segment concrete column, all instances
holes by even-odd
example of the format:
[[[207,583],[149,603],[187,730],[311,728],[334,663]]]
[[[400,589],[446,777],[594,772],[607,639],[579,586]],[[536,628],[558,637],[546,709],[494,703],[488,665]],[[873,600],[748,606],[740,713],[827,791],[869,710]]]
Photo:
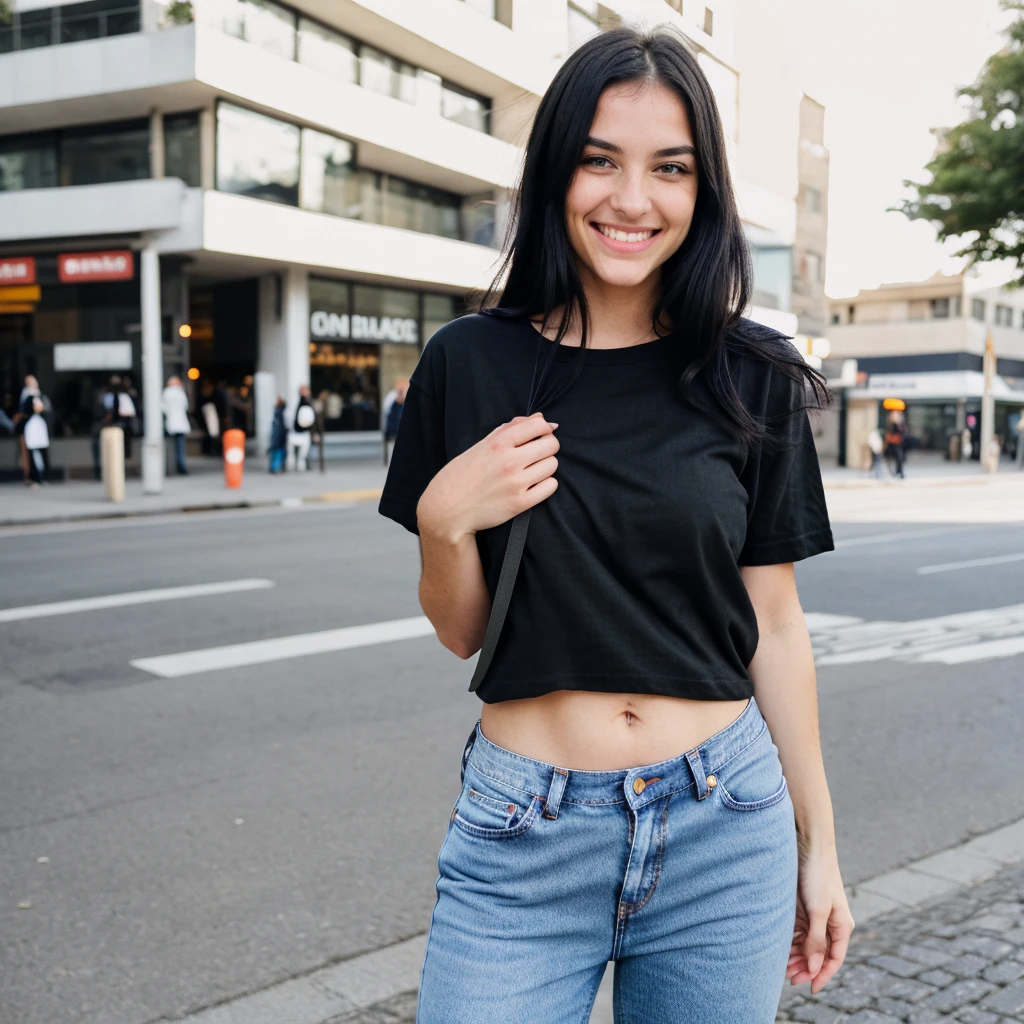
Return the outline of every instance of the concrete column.
[[[150,120],[150,147],[151,179],[161,179],[165,177],[166,162],[163,115],[159,108],[155,108],[151,111]]]
[[[309,384],[309,319],[310,315],[308,273],[298,268],[288,268],[279,273],[262,277],[259,284],[259,337],[258,370],[273,374],[278,394],[284,397],[291,412],[297,404],[299,385]]]
[[[162,490],[164,474],[164,445],[161,402],[163,383],[163,363],[161,325],[160,276],[159,257],[156,249],[149,245],[141,251],[142,369],[144,429],[142,452],[142,468],[143,490],[144,494],[159,494]]]
[[[200,132],[200,186],[204,189],[215,189],[216,129],[215,109],[211,106],[201,110],[199,122]]]

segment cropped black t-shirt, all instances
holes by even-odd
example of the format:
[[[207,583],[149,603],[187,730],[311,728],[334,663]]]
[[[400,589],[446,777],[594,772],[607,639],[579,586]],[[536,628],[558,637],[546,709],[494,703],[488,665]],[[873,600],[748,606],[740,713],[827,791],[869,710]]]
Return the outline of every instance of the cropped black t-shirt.
[[[533,508],[523,556],[503,628],[488,672],[477,693],[487,703],[536,696],[559,689],[660,694],[695,699],[744,699],[754,694],[747,668],[758,646],[758,624],[738,567],[796,561],[833,548],[819,468],[801,386],[740,346],[730,344],[730,374],[746,409],[772,429],[776,442],[751,446],[737,439],[725,420],[699,410],[679,396],[672,359],[681,337],[673,335],[620,349],[587,349],[580,375],[567,392],[539,411],[560,426],[556,492]],[[431,479],[450,460],[517,415],[525,415],[539,345],[540,367],[553,344],[528,322],[472,313],[447,324],[430,338],[412,375],[378,511],[418,534],[415,506]],[[484,574],[493,600],[512,521],[476,534]],[[567,373],[579,349],[560,344],[548,376]],[[766,330],[745,320],[739,332]]]

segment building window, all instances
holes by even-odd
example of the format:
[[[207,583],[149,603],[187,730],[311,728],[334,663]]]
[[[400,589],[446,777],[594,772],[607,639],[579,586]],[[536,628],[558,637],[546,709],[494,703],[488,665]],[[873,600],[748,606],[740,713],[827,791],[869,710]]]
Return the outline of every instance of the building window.
[[[567,5],[567,35],[569,51],[573,50],[589,38],[600,31],[597,14],[597,2],[588,0],[574,0]]]
[[[200,183],[200,133],[198,112],[164,116],[165,176],[180,178],[188,187],[198,187]]]
[[[930,304],[931,308],[931,314],[932,318],[948,318],[950,315],[950,302],[949,298],[938,298],[931,300]]]
[[[815,213],[821,213],[823,208],[822,199],[822,194],[820,190],[805,184],[804,188],[805,206],[808,212]]]
[[[847,319],[847,323],[851,323],[851,324],[855,322],[855,305],[849,305],[847,311],[848,315]]]
[[[150,128],[148,119],[114,125],[91,126],[66,130],[60,133],[60,185],[73,186],[143,179],[150,177],[150,159],[149,152]]]
[[[0,138],[0,192],[28,189],[54,187],[58,186],[58,155],[57,134],[52,132]]]
[[[257,46],[269,52],[287,59],[295,59],[296,51],[297,19],[293,11],[270,0],[260,0],[253,2],[246,0],[217,0],[220,11],[219,22],[224,32]]]
[[[139,0],[89,0],[83,3],[70,4],[12,13],[10,25],[0,25],[0,53],[138,32],[141,28]]]
[[[998,326],[1012,326],[1013,320],[1013,311],[1012,307],[996,304],[994,312],[995,324]]]
[[[985,300],[978,298],[972,299],[971,312],[971,317],[979,321],[984,322],[986,313],[986,305]]]
[[[370,46],[362,45],[360,49],[360,71],[359,84],[372,91],[398,99],[414,105],[417,97],[416,78],[416,67],[392,57]]]
[[[810,284],[815,284],[820,283],[824,280],[823,267],[823,260],[820,254],[812,251],[806,251],[804,255],[806,260],[806,281]]]
[[[341,216],[359,218],[361,210],[361,184],[353,166],[354,148],[350,142],[304,127],[301,142],[301,166],[300,205],[306,209]]]
[[[490,101],[478,95],[447,82],[443,82],[441,88],[441,114],[447,119],[484,133],[489,133],[491,106]]]
[[[358,83],[359,71],[356,41],[333,30],[304,17],[299,20],[298,39],[298,61],[302,64],[329,76],[351,83]]]
[[[456,239],[461,238],[460,225],[461,197],[431,187],[388,176],[386,194],[384,198],[384,224],[391,226]]]
[[[791,307],[792,281],[794,272],[792,248],[787,246],[765,246],[751,245],[754,284],[753,303],[768,308],[788,311]]]
[[[298,205],[300,132],[298,127],[225,102],[219,102],[217,109],[216,185],[219,190],[290,205]]]
[[[836,325],[840,324],[841,320],[840,314],[836,313],[831,313],[831,324]]]
[[[713,12],[711,8],[705,6],[704,10],[703,29],[706,35],[711,36],[713,35]]]

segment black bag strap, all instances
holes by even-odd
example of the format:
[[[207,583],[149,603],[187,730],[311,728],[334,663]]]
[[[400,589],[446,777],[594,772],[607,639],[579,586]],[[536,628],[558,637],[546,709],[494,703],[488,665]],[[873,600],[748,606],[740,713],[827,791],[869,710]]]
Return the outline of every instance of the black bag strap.
[[[513,518],[511,529],[479,658],[469,688],[469,692],[476,691],[489,668],[506,615],[522,556],[532,508],[528,508]]]

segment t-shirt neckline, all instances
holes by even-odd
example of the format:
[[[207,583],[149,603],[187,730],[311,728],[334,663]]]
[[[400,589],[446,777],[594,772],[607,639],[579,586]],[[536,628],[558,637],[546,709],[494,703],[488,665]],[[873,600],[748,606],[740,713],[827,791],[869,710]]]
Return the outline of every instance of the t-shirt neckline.
[[[667,351],[677,332],[673,331],[667,335],[641,343],[613,348],[594,348],[588,345],[584,361],[585,365],[600,365],[642,362],[660,357]],[[512,321],[533,338],[536,345],[539,341],[543,355],[547,356],[551,348],[556,347],[555,342],[541,334],[526,316]],[[561,362],[570,362],[576,358],[579,351],[579,346],[558,344],[555,360]]]

